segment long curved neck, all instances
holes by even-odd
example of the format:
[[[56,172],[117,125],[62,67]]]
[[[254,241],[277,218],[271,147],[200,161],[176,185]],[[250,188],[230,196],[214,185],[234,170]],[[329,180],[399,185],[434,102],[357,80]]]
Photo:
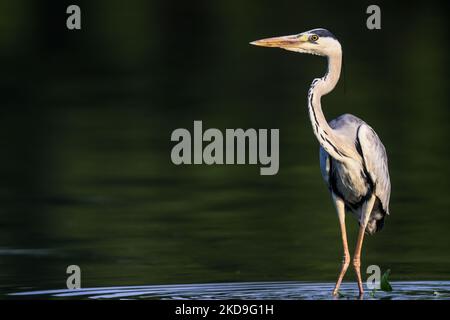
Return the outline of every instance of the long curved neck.
[[[321,145],[329,155],[339,161],[346,161],[352,152],[351,148],[341,139],[329,125],[324,116],[321,106],[321,97],[332,91],[338,82],[340,75],[342,60],[342,56],[341,52],[328,56],[328,70],[325,76],[314,80],[309,90],[308,97],[308,106],[310,118],[315,136]]]

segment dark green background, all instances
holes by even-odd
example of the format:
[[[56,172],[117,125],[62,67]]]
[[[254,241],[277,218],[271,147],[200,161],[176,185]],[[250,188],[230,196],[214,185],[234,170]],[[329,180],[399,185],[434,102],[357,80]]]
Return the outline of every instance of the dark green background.
[[[313,136],[306,109],[306,94],[311,80],[325,73],[325,59],[280,50],[251,47],[247,42],[264,37],[297,33],[317,27],[327,28],[337,36],[344,49],[345,73],[335,91],[322,100],[327,119],[349,112],[367,121],[378,133],[388,151],[392,184],[391,213],[384,231],[366,240],[363,256],[363,269],[373,263],[392,270],[392,279],[437,280],[450,278],[449,152],[448,35],[448,13],[443,2],[380,4],[382,11],[382,30],[370,31],[365,27],[367,2],[343,3],[319,1],[79,1],[0,1],[0,142],[0,291],[7,292],[29,288],[64,288],[67,265],[76,264],[82,268],[82,286],[182,283],[224,281],[293,280],[334,281],[342,254],[337,218],[318,168],[318,143]],[[182,126],[192,130],[193,120],[202,120],[205,128],[280,128],[280,170],[277,176],[259,176],[259,166],[175,166],[170,161],[171,131]],[[82,7],[82,31],[68,31],[65,26],[66,5],[74,3]],[[347,218],[352,249],[358,227],[351,215]],[[347,279],[355,280],[351,271]]]

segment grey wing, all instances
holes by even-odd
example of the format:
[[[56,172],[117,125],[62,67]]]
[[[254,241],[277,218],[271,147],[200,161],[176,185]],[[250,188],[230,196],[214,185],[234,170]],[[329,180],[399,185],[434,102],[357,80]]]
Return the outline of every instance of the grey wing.
[[[366,124],[362,124],[358,129],[358,140],[363,158],[365,167],[374,184],[375,194],[379,199],[382,205],[383,210],[389,215],[389,204],[391,188],[390,178],[388,168],[388,161],[386,152],[384,146],[377,135],[371,127]]]
[[[330,187],[329,181],[330,165],[330,157],[326,151],[321,147],[320,148],[320,167],[322,176],[329,189]]]

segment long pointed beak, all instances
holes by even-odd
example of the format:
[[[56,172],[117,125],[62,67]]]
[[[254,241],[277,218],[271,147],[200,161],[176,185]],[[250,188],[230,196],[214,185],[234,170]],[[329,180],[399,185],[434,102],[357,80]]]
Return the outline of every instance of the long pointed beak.
[[[294,48],[292,47],[297,47],[302,43],[307,41],[308,39],[306,35],[290,35],[288,36],[284,36],[268,38],[263,39],[250,42],[250,44],[258,46],[269,47],[277,47],[285,49]]]

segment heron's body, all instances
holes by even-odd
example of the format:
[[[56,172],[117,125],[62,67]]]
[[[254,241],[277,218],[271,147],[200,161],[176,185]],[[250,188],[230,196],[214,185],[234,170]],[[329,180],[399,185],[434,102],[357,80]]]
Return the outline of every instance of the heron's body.
[[[321,103],[321,97],[332,91],[339,80],[342,61],[342,51],[340,43],[327,29],[314,29],[303,33],[294,35],[264,39],[252,42],[256,46],[277,47],[296,52],[313,54],[328,57],[328,70],[324,77],[314,79],[308,93],[308,112],[313,131],[320,145],[320,164],[322,175],[330,191],[339,219],[344,250],[344,258],[339,276],[333,294],[337,294],[339,288],[350,262],[350,254],[348,248],[345,221],[345,211],[351,211],[358,220],[360,226],[353,261],[357,277],[360,294],[364,292],[360,270],[360,256],[365,233],[372,234],[382,229],[385,217],[389,212],[389,201],[391,188],[387,162],[387,155],[384,147],[374,130],[362,120],[352,115],[345,114],[328,123],[323,113]]]
[[[383,228],[385,215],[389,213],[388,204],[389,200],[384,197],[386,185],[374,185],[372,178],[363,161],[353,161],[345,163],[336,160],[332,157],[320,146],[320,165],[322,176],[327,185],[329,190],[344,200],[346,209],[352,212],[356,218],[360,221],[362,212],[362,204],[369,198],[371,194],[375,194],[375,200],[365,232],[372,235]],[[364,121],[350,114],[345,114],[329,122],[330,127],[343,139],[347,139],[349,144],[354,142],[355,152],[359,152],[362,160],[364,156],[361,146],[358,135],[361,126],[369,127]],[[372,131],[375,142],[379,145],[383,163],[387,166],[387,159],[384,147],[376,134]],[[375,154],[368,153],[366,157],[371,157]]]

